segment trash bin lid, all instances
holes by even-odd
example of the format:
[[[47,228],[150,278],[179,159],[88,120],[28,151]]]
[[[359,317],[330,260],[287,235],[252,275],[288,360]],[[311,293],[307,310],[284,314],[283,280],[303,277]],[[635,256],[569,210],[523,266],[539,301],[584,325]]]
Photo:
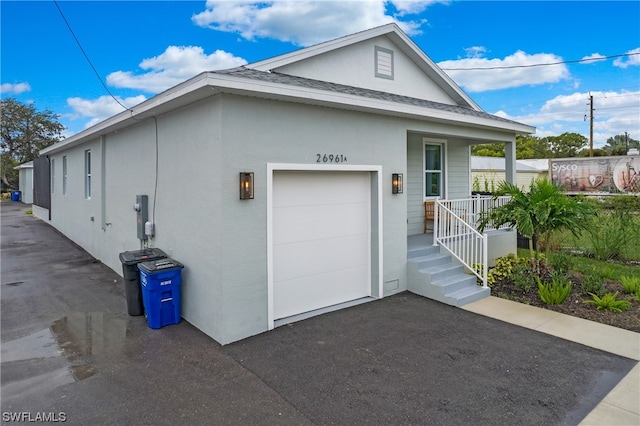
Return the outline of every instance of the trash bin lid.
[[[165,253],[161,250],[157,248],[147,248],[142,250],[128,251],[124,252],[119,255],[121,262],[127,265],[131,265],[139,263],[144,261],[148,261],[165,258],[167,257]]]
[[[165,258],[156,260],[143,262],[138,264],[139,269],[149,273],[161,272],[167,270],[180,268],[184,268],[183,264],[173,259],[169,258]]]

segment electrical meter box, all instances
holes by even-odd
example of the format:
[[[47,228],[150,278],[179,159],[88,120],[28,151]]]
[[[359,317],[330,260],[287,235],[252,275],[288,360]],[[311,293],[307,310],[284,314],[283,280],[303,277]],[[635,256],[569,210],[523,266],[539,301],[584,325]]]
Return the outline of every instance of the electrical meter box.
[[[136,211],[137,229],[137,238],[141,240],[145,240],[148,238],[145,232],[145,224],[148,220],[148,195],[136,195],[136,203],[134,206],[134,211]]]

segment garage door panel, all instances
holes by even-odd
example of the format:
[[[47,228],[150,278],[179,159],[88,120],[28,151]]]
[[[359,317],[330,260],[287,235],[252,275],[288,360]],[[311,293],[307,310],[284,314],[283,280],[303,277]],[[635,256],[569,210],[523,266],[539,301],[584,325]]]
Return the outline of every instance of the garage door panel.
[[[322,172],[322,186],[318,186],[318,173],[304,172],[278,172],[274,175],[273,182],[274,187],[284,182],[287,188],[285,193],[273,193],[273,207],[289,207],[294,206],[338,204],[368,202],[370,197],[369,175],[365,173],[343,172]],[[363,188],[368,189],[363,192]]]
[[[366,266],[369,262],[368,252],[361,250],[364,245],[368,244],[368,234],[334,239],[329,239],[280,245],[274,247],[274,254],[275,258],[287,259],[287,262],[274,265],[274,281],[288,280],[300,277],[318,274],[328,271],[334,271],[347,269],[359,266]]]
[[[364,266],[347,270],[333,271],[318,275],[280,282],[278,296],[274,300],[274,310],[277,314],[276,318],[284,318],[301,313],[323,308],[370,295],[370,289],[369,280],[362,277],[368,276],[368,267]]]
[[[304,206],[274,209],[274,244],[282,244],[300,241],[333,238],[345,235],[367,234],[370,228],[369,220],[362,220],[368,216],[369,205],[362,203],[351,203],[328,206]]]

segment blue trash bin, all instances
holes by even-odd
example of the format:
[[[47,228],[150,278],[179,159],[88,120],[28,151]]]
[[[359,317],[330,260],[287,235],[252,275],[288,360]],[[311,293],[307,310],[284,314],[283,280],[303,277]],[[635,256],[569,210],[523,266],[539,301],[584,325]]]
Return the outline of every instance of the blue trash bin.
[[[139,263],[138,267],[140,271],[140,279],[144,309],[148,325],[151,329],[158,329],[164,326],[179,323],[181,319],[181,273],[184,265],[170,258]]]
[[[14,201],[20,201],[21,197],[21,191],[12,191],[11,194],[11,200]]]

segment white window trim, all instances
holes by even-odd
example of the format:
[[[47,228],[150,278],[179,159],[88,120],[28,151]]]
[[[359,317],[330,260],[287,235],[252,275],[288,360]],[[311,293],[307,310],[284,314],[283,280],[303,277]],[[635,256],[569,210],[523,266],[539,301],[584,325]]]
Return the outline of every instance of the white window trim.
[[[63,156],[62,159],[62,195],[67,195],[68,177],[68,164],[67,156]]]
[[[85,190],[85,199],[90,200],[92,195],[91,180],[92,173],[91,170],[91,150],[87,149],[84,154],[85,166],[85,180],[84,184]]]
[[[447,158],[447,139],[423,138],[422,159],[422,194],[423,200],[444,199],[448,199],[448,180],[446,176],[446,173],[448,169]],[[441,145],[441,164],[442,168],[441,173],[441,193],[440,197],[426,196],[426,161],[425,154],[427,145]]]

